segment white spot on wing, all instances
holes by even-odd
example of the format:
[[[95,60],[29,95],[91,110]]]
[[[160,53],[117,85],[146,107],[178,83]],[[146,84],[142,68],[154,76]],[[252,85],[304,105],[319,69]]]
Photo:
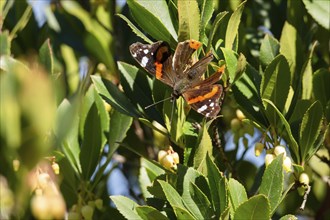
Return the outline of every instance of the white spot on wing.
[[[210,113],[205,114],[206,117],[209,117],[210,115]]]
[[[204,105],[198,109],[197,110],[198,113],[200,113],[206,110],[208,108],[206,107],[208,106]]]
[[[142,67],[146,67],[148,60],[148,58],[147,57],[143,57],[141,61],[141,65]]]
[[[212,102],[212,104],[211,102],[209,106],[212,107],[214,106],[214,102]]]
[[[143,50],[145,54],[148,54],[149,50],[147,49],[145,49]]]
[[[135,53],[132,54],[133,57],[137,57],[137,54]]]

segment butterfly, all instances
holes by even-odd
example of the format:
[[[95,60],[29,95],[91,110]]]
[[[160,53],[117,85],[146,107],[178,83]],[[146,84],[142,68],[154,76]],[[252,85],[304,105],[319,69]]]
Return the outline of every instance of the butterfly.
[[[215,117],[220,112],[224,92],[221,84],[216,84],[219,80],[224,72],[225,68],[224,66],[220,67],[214,74],[203,80],[203,76],[207,69],[208,65],[213,59],[214,57],[212,53],[208,53],[202,58],[196,62],[193,62],[192,55],[196,50],[202,46],[201,42],[194,40],[186,40],[178,44],[173,55],[172,56],[170,45],[164,41],[159,41],[152,44],[143,44],[139,42],[130,45],[129,50],[134,59],[148,72],[162,82],[172,87],[173,89],[171,97],[176,99],[182,96],[192,109],[207,117]]]

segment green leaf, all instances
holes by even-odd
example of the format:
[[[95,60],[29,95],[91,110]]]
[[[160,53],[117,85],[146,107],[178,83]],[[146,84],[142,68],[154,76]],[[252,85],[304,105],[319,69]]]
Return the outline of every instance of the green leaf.
[[[236,74],[237,64],[238,63],[237,58],[235,52],[231,49],[221,47],[221,49],[223,53],[226,63],[226,71],[228,71],[229,75],[230,82],[232,83],[235,78],[236,78]]]
[[[226,48],[230,50],[234,49],[235,39],[237,38],[238,34],[238,30],[241,19],[242,14],[246,0],[240,4],[233,13],[230,18],[228,24],[226,32],[225,43],[225,48]]]
[[[206,50],[207,52],[210,51],[213,40],[213,39],[218,28],[222,20],[225,16],[226,15],[229,13],[225,11],[223,12],[219,12],[221,13],[217,14],[216,18],[215,18],[213,23],[211,29],[208,40],[208,42]]]
[[[179,20],[179,28],[178,32],[179,34],[178,39],[179,41],[183,41],[188,39],[192,39],[199,40],[199,33],[200,17],[200,13],[197,2],[196,0],[191,0],[187,1],[177,1]]]
[[[291,128],[289,124],[283,115],[277,108],[272,101],[265,99],[262,101],[268,103],[269,107],[272,107],[275,111],[285,128],[286,136],[287,134],[287,139],[285,139],[289,146],[289,148],[291,152],[291,154],[294,158],[297,163],[300,163],[300,159],[301,159],[299,154],[298,145],[292,134]]]
[[[226,209],[227,205],[227,198],[226,183],[226,179],[220,172],[218,168],[215,163],[211,160],[210,156],[207,153],[206,162],[207,168],[207,172],[206,176],[208,180],[210,187],[212,202],[214,209],[216,212],[216,216],[219,217],[222,212]]]
[[[167,4],[165,0],[153,1],[132,0],[128,0],[127,2],[131,12],[135,20],[144,31],[151,35],[154,39],[166,41],[173,47],[176,45],[177,35],[173,25],[171,19],[169,11]]]
[[[0,48],[0,56],[5,55],[10,56],[11,50],[11,43],[9,37],[9,32],[6,30],[1,33],[0,34],[0,43],[1,41]]]
[[[117,149],[126,136],[126,134],[131,125],[133,121],[133,118],[131,117],[114,110],[114,111],[111,112],[110,119],[110,125],[108,141],[109,146],[109,150],[108,157],[110,158]]]
[[[200,29],[199,34],[200,32],[200,39],[202,39],[202,40],[207,37],[205,35],[205,30],[207,25],[211,18],[214,10],[214,1],[212,0],[198,0],[198,4],[200,9],[201,18]]]
[[[98,109],[97,108],[96,103],[93,103],[88,113],[84,126],[83,140],[82,142],[81,151],[79,156],[81,164],[83,177],[85,180],[89,180],[95,169],[98,163],[100,156],[101,152],[101,148],[103,145],[102,140],[104,139],[104,135],[102,131],[101,121]]]
[[[270,64],[273,59],[277,56],[279,52],[280,46],[279,42],[273,37],[268,34],[266,34],[261,44],[260,49],[260,56],[259,58],[262,65],[266,66]]]
[[[124,20],[136,35],[142,39],[146,42],[150,44],[154,43],[143,33],[125,16],[121,14],[117,14],[117,16],[118,16]]]
[[[298,122],[300,122],[302,120],[303,116],[306,112],[309,107],[310,107],[312,103],[311,100],[298,100],[296,104],[292,114],[289,120],[289,123],[292,124]],[[298,135],[297,138],[298,140]]]
[[[317,101],[312,104],[304,115],[300,128],[299,144],[300,148],[300,154],[302,158],[302,162],[306,160],[306,156],[308,155],[310,151],[314,151],[314,145],[320,131],[322,123],[322,120],[323,114],[321,114],[322,110],[322,106],[320,102],[318,101]]]
[[[206,160],[206,155],[212,155],[212,153],[213,147],[211,138],[208,132],[208,130],[206,126],[206,122],[205,124],[204,122],[203,127],[199,134],[198,141],[197,140],[198,146],[197,144],[196,148],[194,156],[193,154],[194,168],[199,170],[199,171],[203,173],[207,171],[205,158]]]
[[[243,202],[247,201],[247,194],[243,185],[236,180],[232,178],[230,178],[228,182],[229,199],[230,205],[230,212],[232,216],[236,211],[236,210]]]
[[[302,64],[302,58],[301,54],[303,54],[303,52],[302,47],[303,43],[297,32],[296,28],[286,21],[282,30],[280,41],[280,53],[285,56],[285,57],[288,62],[290,68],[291,78],[291,82],[294,78],[295,74],[297,74]]]
[[[234,220],[239,219],[258,219],[262,220],[262,219],[266,220],[270,219],[270,210],[269,201],[265,196],[261,195],[257,195],[252,197],[247,201],[240,205],[237,209],[234,215]]]
[[[310,99],[312,94],[313,84],[312,79],[313,75],[312,64],[312,59],[314,50],[316,46],[316,42],[315,42],[312,47],[307,60],[303,67],[302,72],[302,92],[301,99]]]
[[[329,24],[330,16],[330,9],[329,2],[327,1],[307,0],[303,0],[303,2],[308,12],[315,20],[318,23],[325,28],[325,29],[330,30],[330,22]]]
[[[140,206],[132,200],[124,196],[110,196],[111,199],[114,203],[119,212],[127,219],[131,219],[142,220],[142,219],[137,212],[136,208]]]
[[[64,153],[76,173],[81,173],[81,168],[79,156],[80,152],[80,147],[78,141],[79,122],[79,118],[77,112],[77,107],[74,105],[77,103],[70,104],[68,100],[64,99],[57,109],[57,121],[55,129],[54,127],[54,132],[56,136],[61,142],[61,146]]]
[[[53,54],[52,48],[50,43],[50,39],[48,38],[43,44],[39,50],[39,61],[43,64],[46,69],[48,73],[53,74],[54,74]]]
[[[150,105],[154,103],[152,99],[152,93],[151,88],[152,80],[143,73],[139,72],[139,69],[134,66],[128,64],[123,62],[118,62],[118,67],[122,75],[121,79],[122,85],[126,95],[131,99],[134,104],[138,105],[141,112],[145,112],[152,117],[153,120],[157,120],[158,122],[163,123],[163,120],[160,114],[156,109],[152,107],[145,110],[145,107]]]
[[[297,220],[299,219],[295,216],[290,214],[283,216],[278,220]]]
[[[284,56],[278,55],[267,67],[264,74],[262,78],[261,87],[260,93],[262,98],[271,100],[281,112],[284,109],[286,100],[288,96],[290,85],[290,73],[289,66]],[[267,110],[267,105],[266,108]]]
[[[137,206],[139,207],[135,207],[135,209],[137,213],[142,219],[147,220],[165,220],[169,219],[165,216],[159,211],[153,207],[149,206]]]
[[[136,109],[130,102],[126,96],[111,82],[98,76],[91,76],[93,82],[95,86],[95,88],[98,92],[105,100],[107,102],[118,111],[129,116],[138,118],[140,115],[138,111]]]
[[[172,207],[176,206],[177,207],[182,209],[186,209],[184,203],[184,202],[179,194],[173,186],[172,186],[168,183],[164,181],[160,180],[158,180],[158,181],[161,186],[164,193],[166,197],[166,198]]]
[[[191,197],[197,206],[204,219],[211,219],[214,214],[214,211],[212,206],[208,198],[196,184],[190,181],[189,190]]]
[[[270,211],[271,215],[274,213],[279,203],[283,189],[284,176],[283,173],[283,156],[281,155],[279,156],[278,156],[270,163],[266,169],[262,178],[262,181],[260,186],[259,193],[265,195],[268,199],[270,203]]]
[[[327,106],[327,104],[330,99],[330,86],[328,86],[328,82],[330,82],[330,71],[324,68],[321,68],[316,71],[313,76],[313,92],[316,99],[320,101],[323,107],[324,110],[326,106]]]
[[[176,206],[172,206],[173,209],[175,213],[178,220],[196,220],[196,218],[195,218],[185,209],[181,207]]]

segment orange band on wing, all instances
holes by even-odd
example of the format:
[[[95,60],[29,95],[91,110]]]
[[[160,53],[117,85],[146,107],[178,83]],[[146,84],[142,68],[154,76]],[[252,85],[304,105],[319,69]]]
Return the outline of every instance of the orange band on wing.
[[[156,70],[156,78],[158,79],[162,78],[162,69],[163,65],[161,63],[157,62],[155,62]]]
[[[189,42],[189,46],[193,49],[197,50],[201,45],[202,44],[198,41],[194,40],[190,40]]]
[[[218,91],[218,86],[215,86],[213,87],[211,92],[204,94],[206,95],[196,97],[192,99],[188,100],[188,104],[191,104],[202,101],[206,99],[210,98],[215,95]]]

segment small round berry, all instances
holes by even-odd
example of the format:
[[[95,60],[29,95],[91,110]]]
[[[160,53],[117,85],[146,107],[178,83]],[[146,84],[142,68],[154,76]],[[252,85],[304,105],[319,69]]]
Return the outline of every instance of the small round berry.
[[[103,200],[101,199],[97,199],[93,202],[95,203],[95,207],[100,210],[102,209],[103,205]]]
[[[20,161],[16,159],[14,160],[13,161],[13,168],[15,172],[17,172],[20,166]]]
[[[264,148],[264,144],[260,142],[257,142],[255,145],[255,155],[256,157],[260,156],[260,155],[262,152]]]
[[[231,128],[233,132],[235,132],[239,130],[241,126],[241,123],[239,119],[235,118],[232,119],[230,125],[231,123]]]
[[[237,109],[236,111],[236,115],[239,120],[242,120],[246,118],[244,114],[241,110]]]
[[[78,213],[74,211],[70,211],[68,214],[67,219],[70,220],[79,220],[80,218],[79,214]]]
[[[55,162],[52,164],[52,168],[55,174],[58,175],[60,171],[60,169],[59,165]]]
[[[306,173],[301,173],[299,177],[299,182],[304,185],[306,186],[309,185],[309,180],[310,182],[309,177]]]

